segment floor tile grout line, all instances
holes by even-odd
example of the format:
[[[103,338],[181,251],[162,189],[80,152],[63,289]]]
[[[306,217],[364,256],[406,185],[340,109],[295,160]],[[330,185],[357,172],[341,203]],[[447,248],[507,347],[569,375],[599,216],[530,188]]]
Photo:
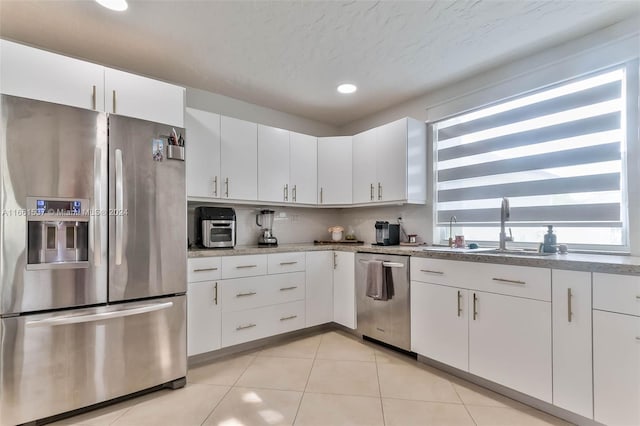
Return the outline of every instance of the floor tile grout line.
[[[383,425],[387,426],[386,425],[386,421],[384,409],[384,403],[383,405],[381,386],[380,378],[378,360],[377,353],[374,349],[374,355],[376,370],[377,379],[378,385],[378,389],[380,398],[379,398],[382,415]]]
[[[323,340],[324,334],[321,337],[313,357],[312,362],[311,368],[310,368],[306,383],[301,395],[296,412],[295,416],[294,417],[292,425],[295,425],[301,406],[303,400],[306,393],[307,393],[306,389],[307,389],[311,374],[315,365],[316,357]]]
[[[460,395],[454,383],[450,382],[456,394],[462,403],[463,407],[464,405],[465,410],[471,419],[475,426],[476,425],[477,426],[477,423],[475,419],[471,413],[463,399]]]

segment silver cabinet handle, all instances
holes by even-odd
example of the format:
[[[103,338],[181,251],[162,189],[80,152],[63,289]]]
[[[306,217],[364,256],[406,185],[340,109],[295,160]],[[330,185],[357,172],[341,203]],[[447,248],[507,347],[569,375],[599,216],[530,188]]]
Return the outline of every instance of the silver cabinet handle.
[[[225,197],[228,198],[229,196],[229,180],[228,176],[225,180]]]
[[[254,323],[242,326],[235,327],[237,331],[251,328],[256,326],[256,324],[252,324]]]
[[[333,268],[334,270],[337,269],[337,253],[334,252],[334,257],[333,255],[334,259],[334,268]]]
[[[320,204],[324,203],[323,202],[323,189],[321,186],[320,191]]]
[[[236,297],[242,297],[255,295],[258,293],[254,292],[248,292],[244,293],[238,293],[237,292]]]
[[[253,268],[257,267],[257,265],[239,265],[234,268],[239,269]]]
[[[287,262],[280,262],[280,265],[291,265],[296,264],[299,262],[297,261],[289,261]]]
[[[284,192],[283,190],[284,197],[284,201],[288,201],[288,184],[285,184],[284,187]]]
[[[640,343],[640,337],[636,337],[636,341],[639,341]]]
[[[382,186],[380,182],[378,184],[378,200],[382,200]]]
[[[473,295],[473,320],[476,320],[478,315],[477,308],[477,307],[478,298],[475,292]]]
[[[216,282],[214,286],[214,304],[217,305],[218,305],[218,283]]]
[[[461,301],[462,295],[460,290],[458,290],[457,293],[457,316],[460,317],[462,312],[461,303]]]
[[[96,85],[93,85],[92,88],[92,109],[95,110],[96,110],[97,103],[96,94]]]
[[[297,202],[297,185],[294,185],[292,191],[293,202]]]
[[[102,207],[102,187],[101,183],[102,177],[102,152],[100,148],[96,148],[94,152],[94,208],[96,212],[100,212]],[[97,214],[91,219],[94,223],[94,237],[93,241],[94,263],[95,266],[100,266],[101,262],[101,218],[99,214]]]
[[[112,102],[113,112],[115,115],[116,111],[116,90],[113,90],[112,93]]]
[[[637,295],[636,298],[638,300],[640,300],[640,295]]]
[[[280,291],[284,291],[296,289],[298,287],[296,286],[289,286],[291,287],[286,287],[280,288]]]
[[[420,269],[421,272],[434,274],[443,275],[445,274],[443,273],[445,272],[432,270]]]
[[[280,318],[280,321],[284,321],[292,319],[297,318],[297,315],[293,315],[289,316]]]
[[[370,185],[370,200],[373,201],[374,199],[374,186],[372,182]]]
[[[215,176],[213,181],[214,185],[214,197],[217,197],[218,195],[218,188],[217,190],[218,184],[218,178],[219,177]]]
[[[406,266],[402,263],[396,262],[383,262],[382,266],[384,267],[393,268],[403,268]]]
[[[567,291],[567,306],[568,318],[568,322],[571,322],[572,320],[572,293],[571,288],[568,288]]]
[[[115,234],[116,239],[115,248],[115,265],[122,265],[123,247],[124,218],[122,213],[124,208],[124,200],[123,163],[122,150],[116,148],[115,153],[115,187],[115,201],[116,213],[115,223],[116,221]]]
[[[74,315],[50,318],[41,320],[30,321],[26,323],[26,327],[52,326],[67,325],[72,324],[92,322],[112,319],[141,314],[167,309],[173,306],[173,301],[155,304],[135,307],[131,308],[85,315]]]
[[[493,281],[497,281],[498,282],[515,284],[524,285],[526,284],[526,282],[518,280],[514,280],[499,278],[492,278]]]
[[[213,267],[211,268],[201,268],[193,269],[193,272],[200,272],[211,271],[215,271],[219,269],[217,267]]]

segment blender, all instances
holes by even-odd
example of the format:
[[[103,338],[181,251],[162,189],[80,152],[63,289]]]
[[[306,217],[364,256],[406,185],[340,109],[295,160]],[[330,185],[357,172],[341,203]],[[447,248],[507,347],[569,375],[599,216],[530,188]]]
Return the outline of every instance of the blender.
[[[256,215],[256,224],[261,227],[262,231],[260,236],[258,240],[258,245],[261,247],[277,247],[277,238],[273,236],[272,230],[275,212],[276,211],[270,210],[261,210],[259,214]]]

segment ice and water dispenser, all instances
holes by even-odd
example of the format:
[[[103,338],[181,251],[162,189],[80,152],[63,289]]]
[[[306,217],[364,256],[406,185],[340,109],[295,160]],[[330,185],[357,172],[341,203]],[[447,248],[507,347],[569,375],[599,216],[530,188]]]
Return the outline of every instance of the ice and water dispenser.
[[[88,266],[89,229],[89,200],[73,198],[55,198],[27,197],[27,250],[28,254],[27,269],[80,268]]]

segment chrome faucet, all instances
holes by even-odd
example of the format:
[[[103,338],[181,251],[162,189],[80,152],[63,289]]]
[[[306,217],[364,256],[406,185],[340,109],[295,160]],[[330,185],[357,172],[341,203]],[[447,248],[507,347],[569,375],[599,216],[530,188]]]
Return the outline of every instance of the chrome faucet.
[[[513,237],[512,235],[511,228],[509,228],[509,237],[506,236],[505,227],[505,222],[510,219],[510,209],[509,202],[508,198],[504,197],[501,204],[501,218],[500,216],[501,224],[501,228],[499,246],[499,250],[506,250],[506,241],[513,241]]]
[[[452,227],[453,223],[457,223],[457,219],[456,216],[451,216],[450,219],[450,234],[448,242],[450,248],[453,247],[454,243],[453,235],[452,231]]]

